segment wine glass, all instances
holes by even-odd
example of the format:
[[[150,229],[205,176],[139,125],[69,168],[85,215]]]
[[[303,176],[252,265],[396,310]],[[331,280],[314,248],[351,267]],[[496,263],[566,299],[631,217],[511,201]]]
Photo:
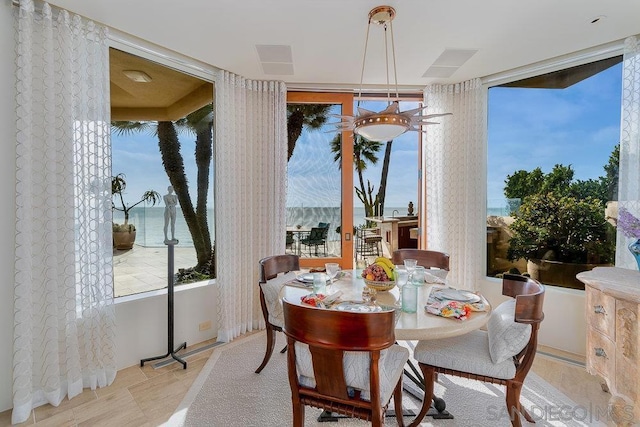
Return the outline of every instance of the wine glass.
[[[395,265],[396,279],[396,284],[399,290],[398,304],[401,304],[402,288],[404,285],[408,283],[408,273],[406,268],[402,265]]]
[[[410,282],[412,279],[413,272],[414,272],[417,265],[417,260],[415,259],[404,259],[404,264],[408,274],[408,281]]]
[[[332,283],[340,269],[340,267],[338,263],[326,263],[325,265],[325,269],[326,273],[329,277],[330,283]]]

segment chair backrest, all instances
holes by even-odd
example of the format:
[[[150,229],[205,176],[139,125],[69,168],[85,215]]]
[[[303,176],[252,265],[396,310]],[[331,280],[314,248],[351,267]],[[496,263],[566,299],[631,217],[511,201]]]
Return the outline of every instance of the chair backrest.
[[[405,259],[417,259],[417,265],[427,268],[437,268],[449,271],[449,262],[450,256],[446,253],[437,251],[416,249],[398,249],[392,253],[392,262],[397,265],[402,265]]]
[[[515,298],[515,312],[514,321],[520,323],[531,324],[531,334],[528,342],[519,354],[514,357],[518,360],[515,379],[523,381],[531,367],[537,350],[537,337],[540,324],[544,318],[543,307],[545,288],[540,282],[525,276],[509,274],[504,274],[503,279],[503,286],[502,295],[509,296]]]
[[[502,294],[516,299],[515,312],[515,321],[519,323],[525,323],[530,324],[539,323],[544,319],[543,306],[545,290],[543,285],[537,281],[528,277],[514,274],[504,274]]]
[[[308,236],[304,239],[302,240],[309,241],[323,241],[328,235],[328,228],[312,227],[310,231]]]
[[[284,329],[288,342],[288,369],[292,395],[313,406],[328,408],[333,404],[353,404],[353,398],[349,397],[348,390],[343,369],[336,369],[343,366],[343,358],[346,351],[361,351],[370,353],[369,379],[372,386],[369,402],[358,399],[356,406],[368,405],[369,409],[355,408],[355,413],[380,408],[380,383],[378,362],[380,357],[380,351],[393,345],[395,341],[394,329],[395,325],[394,312],[390,311],[371,313],[359,313],[324,309],[296,304],[283,300],[284,310]],[[297,372],[295,342],[308,344],[311,355],[316,388],[312,388],[301,386]]]
[[[283,254],[279,255],[274,255],[263,258],[259,261],[260,271],[259,283],[266,283],[266,281],[275,277],[280,273],[286,273],[292,271],[300,270],[299,263],[299,256],[291,254]]]
[[[286,244],[290,244],[294,242],[294,238],[293,233],[292,231],[287,231],[286,234]]]

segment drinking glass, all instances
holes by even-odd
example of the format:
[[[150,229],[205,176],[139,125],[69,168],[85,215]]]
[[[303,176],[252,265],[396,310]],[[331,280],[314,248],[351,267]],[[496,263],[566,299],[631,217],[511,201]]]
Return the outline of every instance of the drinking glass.
[[[317,295],[320,294],[326,294],[326,278],[324,274],[320,273],[314,273],[313,276],[313,293]]]
[[[416,286],[420,286],[424,285],[425,279],[425,274],[426,270],[425,267],[421,266],[416,266],[412,275],[412,284]]]
[[[330,284],[331,283],[332,283],[340,269],[340,267],[338,263],[326,263],[325,265],[325,269],[326,273],[329,277]]]
[[[396,265],[395,267],[396,277],[396,285],[398,286],[399,292],[399,304],[401,304],[402,292],[402,287],[407,284],[408,280],[408,275],[407,271],[405,267],[400,265]]]
[[[402,289],[402,296],[401,311],[408,313],[413,313],[417,312],[418,288],[409,282],[404,285]]]
[[[408,280],[411,281],[413,272],[414,272],[417,265],[417,260],[415,259],[404,259],[404,264],[408,274]]]
[[[396,284],[398,288],[402,288],[403,285],[407,283],[408,279],[408,271],[405,267],[400,265],[396,265],[395,267],[396,275]]]

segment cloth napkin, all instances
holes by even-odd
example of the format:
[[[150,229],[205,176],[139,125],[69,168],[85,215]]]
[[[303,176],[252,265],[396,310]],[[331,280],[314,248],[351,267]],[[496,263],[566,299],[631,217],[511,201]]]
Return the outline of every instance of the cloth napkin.
[[[466,320],[472,312],[486,311],[488,307],[483,297],[480,302],[467,302],[451,300],[440,300],[436,298],[437,294],[437,290],[433,290],[430,295],[426,305],[425,306],[425,310],[429,313],[443,317],[452,318],[459,320]]]
[[[424,270],[424,280],[426,283],[433,284],[444,284],[446,283],[444,279],[433,273],[428,270]],[[444,274],[446,275],[446,270]],[[435,270],[433,271],[437,271],[439,270]]]
[[[306,304],[321,308],[331,308],[331,305],[338,301],[343,292],[338,291],[334,293],[329,295],[317,294],[311,294],[301,297],[301,301]]]

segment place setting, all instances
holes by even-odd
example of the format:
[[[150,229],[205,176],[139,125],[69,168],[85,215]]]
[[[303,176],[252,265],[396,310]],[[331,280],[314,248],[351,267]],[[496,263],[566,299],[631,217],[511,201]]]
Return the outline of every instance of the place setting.
[[[433,287],[425,305],[426,312],[434,315],[461,320],[466,320],[471,313],[485,311],[489,310],[489,305],[482,295],[469,291],[456,289],[451,287]]]

